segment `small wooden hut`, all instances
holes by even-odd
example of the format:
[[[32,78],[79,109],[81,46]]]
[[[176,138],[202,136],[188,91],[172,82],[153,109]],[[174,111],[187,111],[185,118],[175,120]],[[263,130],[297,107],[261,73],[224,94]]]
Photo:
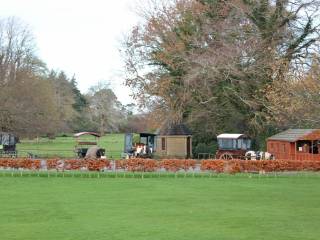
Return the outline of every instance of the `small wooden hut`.
[[[161,157],[167,157],[190,158],[192,155],[192,132],[183,124],[166,124],[157,131],[156,144],[156,154]]]
[[[283,132],[277,134],[267,139],[267,151],[275,156],[276,159],[282,160],[320,160],[320,129],[290,129]]]

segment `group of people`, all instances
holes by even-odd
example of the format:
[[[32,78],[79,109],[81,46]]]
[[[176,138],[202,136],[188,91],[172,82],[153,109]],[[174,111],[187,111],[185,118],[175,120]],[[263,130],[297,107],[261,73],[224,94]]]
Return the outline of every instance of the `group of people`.
[[[274,155],[268,152],[256,151],[248,151],[247,153],[246,151],[245,158],[247,160],[275,160],[275,159]]]
[[[153,149],[147,145],[142,143],[138,143],[133,146],[134,147],[130,150],[129,154],[131,155],[128,157],[133,157],[137,158],[139,157],[143,158],[146,157],[150,157],[152,155],[153,151]]]

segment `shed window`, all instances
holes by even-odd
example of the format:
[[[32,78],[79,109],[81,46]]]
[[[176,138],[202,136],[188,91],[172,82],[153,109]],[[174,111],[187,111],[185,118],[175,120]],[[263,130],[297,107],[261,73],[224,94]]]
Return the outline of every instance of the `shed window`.
[[[161,147],[162,145],[161,149],[163,150],[166,150],[166,139],[165,138],[161,138]]]
[[[230,139],[220,139],[218,140],[219,148],[222,149],[233,149],[234,144],[235,145],[234,141],[236,140]]]
[[[228,150],[232,150],[239,149],[246,150],[251,148],[251,140],[249,139],[218,139],[219,148],[222,149]]]
[[[237,142],[238,140],[238,144],[237,149],[247,150],[251,148],[251,140],[249,139],[238,139]]]

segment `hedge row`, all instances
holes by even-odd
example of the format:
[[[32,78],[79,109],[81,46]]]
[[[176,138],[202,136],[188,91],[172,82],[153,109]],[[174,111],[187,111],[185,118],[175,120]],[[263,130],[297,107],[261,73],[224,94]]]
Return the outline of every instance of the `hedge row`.
[[[43,161],[44,165],[41,165],[42,160],[37,160],[25,158],[17,158],[15,159],[0,159],[0,168],[8,169],[9,168],[18,169],[23,168],[21,169],[38,170],[42,168],[50,170],[52,169],[61,170],[75,170],[86,169],[92,171],[99,171],[103,169],[110,168],[110,160],[92,160],[84,159],[86,160],[78,159],[63,160],[55,159],[51,159]]]
[[[43,166],[41,166],[41,160],[35,160],[25,158],[27,159],[0,159],[0,168],[12,168],[17,169],[21,168],[26,169],[32,169],[37,170],[42,168],[50,170],[54,169],[59,170],[79,170],[84,169],[92,171],[110,170],[114,168],[120,170],[124,170],[132,172],[153,172],[158,170],[163,169],[167,171],[175,172],[181,170],[187,171],[196,167],[196,160],[183,160],[177,159],[163,160],[159,161],[150,159],[139,159],[119,160],[115,161],[115,166],[113,166],[109,160],[96,159],[92,160],[84,159],[68,159],[64,160],[56,159],[49,159],[43,162]]]
[[[41,167],[41,160],[33,160],[24,158],[14,159],[8,158],[10,159],[0,159],[0,168],[12,168],[17,169],[21,168],[35,170],[39,170]]]
[[[65,160],[55,159],[51,159],[44,161],[25,158],[19,158],[15,159],[0,159],[0,168],[11,169],[24,169],[37,170],[41,169],[72,170],[83,170],[96,171],[118,169],[133,172],[152,172],[160,170],[165,170],[171,172],[194,170],[199,165],[202,171],[213,171],[219,173],[225,172],[228,173],[253,172],[271,172],[294,171],[320,171],[320,161],[300,161],[278,160],[263,160],[259,161],[237,160],[203,160],[198,165],[196,160],[167,159],[168,160],[139,159],[119,160],[112,162],[108,160],[100,159],[69,159]]]
[[[273,172],[294,171],[320,171],[320,161],[303,161],[281,160],[263,160],[259,161],[231,160],[205,160],[201,162],[201,170],[214,171],[220,173],[225,172],[229,173],[252,172]]]
[[[104,169],[109,169],[111,165],[109,160],[101,159],[70,159],[64,160],[54,159],[50,159],[46,161],[46,166],[48,170],[54,169],[61,170],[77,170],[86,169],[90,171],[100,171]]]
[[[129,159],[127,160],[120,160],[116,161],[116,167],[117,169],[121,169],[129,171],[137,172],[141,171],[142,172],[151,172],[156,171],[161,169],[165,169],[167,171],[175,172],[180,170],[184,170],[186,171],[191,169],[195,169],[197,161],[195,160],[189,160],[173,159],[163,160],[159,161],[150,159]]]

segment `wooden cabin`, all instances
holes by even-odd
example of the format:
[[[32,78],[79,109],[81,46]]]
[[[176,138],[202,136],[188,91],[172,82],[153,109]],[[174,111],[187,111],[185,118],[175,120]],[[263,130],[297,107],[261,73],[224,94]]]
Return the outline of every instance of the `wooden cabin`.
[[[183,124],[167,124],[157,131],[156,144],[156,155],[160,157],[185,158],[190,158],[192,155],[192,132]]]
[[[275,156],[275,159],[284,160],[320,160],[320,129],[290,129],[283,132],[277,134],[267,139],[267,151]]]

